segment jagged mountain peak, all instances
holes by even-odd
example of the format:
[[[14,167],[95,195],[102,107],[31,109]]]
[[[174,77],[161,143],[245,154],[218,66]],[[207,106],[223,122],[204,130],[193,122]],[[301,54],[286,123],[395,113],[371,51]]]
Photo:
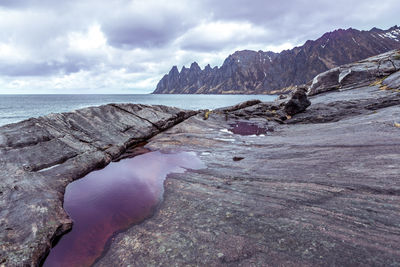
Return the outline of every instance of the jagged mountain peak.
[[[201,71],[201,69],[197,62],[193,62],[190,67],[190,70],[195,71]]]
[[[261,94],[270,93],[275,90],[305,83],[320,73],[332,68],[359,60],[395,49],[400,48],[400,29],[397,25],[385,30],[374,28],[369,31],[361,31],[353,28],[339,29],[326,33],[316,40],[307,40],[304,45],[289,50],[285,50],[280,53],[248,50],[236,51],[225,59],[221,67],[212,68],[208,65],[202,70],[196,62],[192,63],[190,68],[182,68],[181,74],[175,65],[169,73],[160,80],[154,93],[191,93],[214,94]]]
[[[207,64],[204,69],[206,71],[211,71],[212,69],[210,65],[211,64]]]

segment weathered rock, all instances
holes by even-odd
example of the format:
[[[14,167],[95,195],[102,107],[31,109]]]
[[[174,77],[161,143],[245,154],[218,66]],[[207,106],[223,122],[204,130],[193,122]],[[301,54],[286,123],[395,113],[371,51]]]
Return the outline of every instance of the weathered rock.
[[[126,104],[111,104],[98,107],[87,108],[68,113],[54,114],[0,127],[0,265],[11,266],[36,266],[49,250],[52,240],[69,230],[73,224],[62,208],[63,194],[67,184],[93,170],[104,166],[134,144],[141,142],[195,114],[195,112],[182,110],[170,107]]]
[[[313,103],[307,110],[295,116],[286,122],[290,124],[299,123],[318,123],[333,122],[357,115],[368,115],[380,109],[400,104],[400,93],[395,91],[383,91],[379,89],[379,86],[373,86],[369,87],[365,87],[339,92],[332,92],[326,96],[310,97],[310,99]]]
[[[280,100],[285,99],[287,98],[287,95],[281,94],[280,96],[279,94],[279,99],[282,99]]]
[[[307,95],[307,87],[303,86],[305,87],[299,87],[293,94],[290,100],[284,105],[284,109],[285,111],[288,115],[292,116],[305,110],[306,110],[307,107],[311,105],[311,102],[308,100]]]
[[[309,89],[309,95],[314,95],[328,91],[365,86],[376,80],[389,75],[399,70],[400,70],[400,50],[394,50],[389,52],[354,63],[335,68],[315,76]]]
[[[341,29],[327,33],[315,41],[308,41],[302,46],[287,50],[280,53],[244,50],[238,51],[226,58],[222,66],[211,68],[208,64],[203,71],[195,61],[189,69],[183,67],[180,73],[175,65],[160,81],[154,93],[159,94],[239,94],[263,94],[268,93],[273,94],[291,91],[293,86],[306,83],[318,74],[333,68],[395,49],[400,49],[400,27],[395,26],[387,30],[373,29],[369,31],[359,31],[351,28],[346,30]],[[350,82],[351,77],[367,74],[363,71],[354,70],[347,78]],[[338,82],[336,76],[334,83]]]
[[[236,111],[241,109],[256,105],[262,103],[260,100],[250,100],[228,107],[227,107],[215,109],[215,112],[222,112],[224,113]]]
[[[165,183],[164,202],[152,218],[115,236],[110,244],[110,248],[94,266],[110,266],[114,265],[149,266],[314,266],[396,266],[400,264],[400,187],[398,181],[400,161],[400,130],[392,124],[400,118],[399,93],[381,90],[376,86],[341,92],[337,91],[311,97],[312,104],[305,112],[295,115],[290,121],[309,113],[316,105],[333,106],[344,110],[335,114],[335,122],[298,124],[275,124],[275,131],[268,132],[266,136],[241,136],[225,131],[237,120],[230,116],[227,121],[223,114],[211,113],[208,120],[204,121],[201,116],[195,116],[163,133],[152,138],[146,147],[156,150],[171,151],[187,150],[196,151],[208,168],[169,176]],[[346,113],[350,100],[355,111],[359,102],[361,111]],[[271,123],[265,118],[257,117],[257,122]],[[257,110],[261,104],[243,108]],[[317,112],[310,112],[309,118],[319,116]],[[234,157],[243,159],[234,162]]]
[[[398,72],[392,74],[385,79],[383,80],[382,85],[387,87],[387,89],[400,89],[400,71],[396,71]],[[400,55],[399,56],[400,58]]]
[[[252,100],[241,103],[230,107],[222,108],[217,109],[212,112],[215,114],[224,114],[226,119],[230,118],[243,119],[249,119],[262,118],[268,120],[270,123],[273,122],[283,123],[287,118],[287,114],[288,115],[292,116],[298,113],[302,112],[311,104],[307,96],[307,87],[301,85],[290,97],[290,99],[278,99],[273,102],[262,102],[258,100]]]

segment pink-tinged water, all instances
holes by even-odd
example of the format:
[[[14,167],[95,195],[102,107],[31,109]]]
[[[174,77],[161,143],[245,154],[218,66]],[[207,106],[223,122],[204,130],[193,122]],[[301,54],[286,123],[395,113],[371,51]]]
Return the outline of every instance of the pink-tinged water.
[[[172,154],[165,154],[158,152],[151,152],[133,158],[111,163],[103,169],[91,173],[83,178],[72,183],[67,186],[64,198],[64,208],[74,222],[72,231],[62,237],[60,241],[51,251],[43,266],[90,266],[103,253],[106,243],[114,233],[121,231],[136,223],[140,222],[152,215],[156,207],[162,199],[164,181],[168,173],[182,173],[187,169],[200,169],[206,166],[196,157],[195,153],[183,152]]]
[[[264,127],[262,127],[254,123],[248,122],[240,121],[229,125],[233,128],[231,128],[228,130],[235,134],[244,135],[257,135],[266,134],[268,131],[268,129]]]

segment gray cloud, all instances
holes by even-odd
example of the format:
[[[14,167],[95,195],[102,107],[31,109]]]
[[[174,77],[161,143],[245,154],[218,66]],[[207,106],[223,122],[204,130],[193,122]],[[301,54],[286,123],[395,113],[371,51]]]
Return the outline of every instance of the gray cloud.
[[[0,62],[0,73],[4,75],[11,76],[39,76],[62,75],[69,74],[78,72],[82,70],[86,70],[95,69],[99,64],[99,59],[93,58],[86,58],[79,55],[70,54],[65,57],[62,61],[53,60],[47,61],[41,61],[37,62],[31,61],[24,61],[16,63]]]
[[[26,62],[17,65],[15,64],[4,64],[0,65],[0,71],[3,75],[12,76],[47,76],[57,74],[61,74],[77,72],[80,70],[80,66],[75,64],[63,64],[59,62],[42,62],[38,63],[30,62]]]
[[[115,47],[124,49],[161,47],[167,45],[195,24],[187,10],[185,8],[185,4],[181,5],[165,4],[162,2],[153,1],[149,0],[147,5],[139,4],[135,5],[134,3],[126,6],[126,8],[118,11],[107,17],[101,22],[102,28],[107,37],[109,44]]]
[[[108,40],[109,44],[115,47],[123,49],[131,49],[141,47],[145,48],[162,47],[172,41],[184,31],[185,27],[177,21],[177,19],[173,17],[165,17],[156,22],[131,19],[126,19],[115,21],[107,22],[102,25]]]

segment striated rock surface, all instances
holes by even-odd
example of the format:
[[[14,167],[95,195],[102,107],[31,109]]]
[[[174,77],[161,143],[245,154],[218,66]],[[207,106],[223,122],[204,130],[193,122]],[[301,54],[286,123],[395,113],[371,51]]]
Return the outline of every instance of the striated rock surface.
[[[68,113],[54,114],[0,127],[0,266],[36,266],[47,253],[53,240],[70,229],[72,222],[62,208],[63,194],[67,184],[93,170],[104,166],[117,157],[127,148],[148,138],[174,125],[195,114],[195,112],[181,110],[173,107],[124,104],[111,104],[103,106],[83,109]]]
[[[396,266],[400,264],[400,187],[398,178],[400,169],[400,130],[392,124],[400,119],[400,93],[390,90],[380,90],[378,85],[340,92],[336,91],[310,97],[311,104],[306,111],[295,115],[284,124],[271,120],[268,114],[260,112],[253,115],[245,110],[260,111],[261,106],[271,111],[280,106],[279,102],[270,104],[258,103],[228,112],[228,116],[221,110],[211,113],[208,119],[204,120],[202,115],[195,116],[159,135],[153,137],[147,145],[149,149],[169,151],[189,150],[197,152],[208,168],[169,176],[165,183],[164,203],[152,218],[114,237],[107,252],[97,262],[95,266],[125,265],[138,266],[376,266]],[[266,135],[243,136],[226,131],[239,122],[251,123],[269,129]],[[339,112],[333,113],[317,112],[316,106],[335,107]]]
[[[385,89],[395,89],[400,90],[400,68],[397,72],[392,74],[386,78],[382,81],[382,84]],[[399,54],[399,58],[400,60],[400,56]]]
[[[309,89],[309,95],[314,95],[332,90],[344,90],[347,88],[353,88],[367,85],[374,82],[377,84],[381,84],[383,79],[385,80],[385,85],[390,86],[394,88],[398,88],[398,73],[391,77],[388,76],[400,70],[400,50],[395,50],[376,56],[354,63],[341,66],[320,74],[314,78]]]
[[[361,31],[353,29],[342,30],[342,29],[327,33],[315,41],[308,41],[302,46],[279,53],[245,50],[236,52],[228,57],[221,67],[212,68],[208,65],[202,70],[195,61],[190,68],[183,67],[180,72],[176,66],[160,80],[154,92],[156,94],[254,94],[277,93],[273,91],[285,88],[290,91],[292,86],[306,83],[320,73],[339,66],[389,51],[400,48],[400,27],[395,26],[387,30],[382,30],[374,28],[369,31]]]

